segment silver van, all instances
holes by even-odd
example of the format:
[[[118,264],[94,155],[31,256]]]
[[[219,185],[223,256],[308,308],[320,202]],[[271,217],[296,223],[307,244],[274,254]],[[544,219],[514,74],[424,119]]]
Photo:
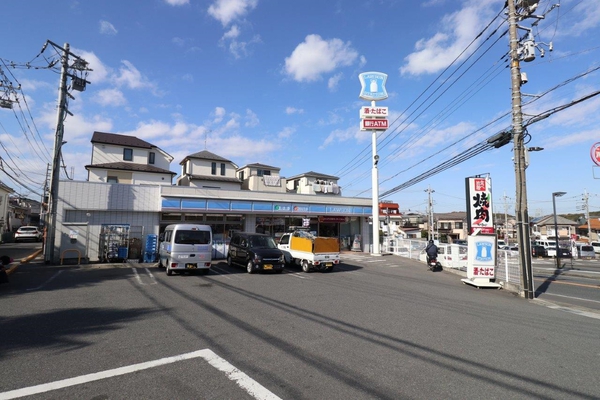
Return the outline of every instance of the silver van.
[[[211,227],[207,225],[185,224],[174,224],[166,227],[164,231],[159,237],[159,267],[166,269],[167,275],[171,275],[175,272],[181,272],[185,271],[192,272],[199,271],[204,274],[208,273],[211,266],[212,256],[212,232]]]
[[[595,259],[595,253],[594,248],[592,245],[584,244],[578,244],[576,248],[577,248],[577,258],[584,259]]]
[[[592,242],[590,243],[594,249],[595,253],[598,254],[600,253],[600,242]]]

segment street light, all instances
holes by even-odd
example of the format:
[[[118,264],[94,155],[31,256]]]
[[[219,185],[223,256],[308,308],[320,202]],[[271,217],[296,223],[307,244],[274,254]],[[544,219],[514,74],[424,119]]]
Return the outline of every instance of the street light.
[[[566,192],[553,192],[552,195],[553,206],[554,222],[555,238],[556,260],[556,265],[558,270],[560,268],[559,253],[559,238],[557,224],[557,219],[556,208],[555,199],[556,197],[560,197],[566,194]]]

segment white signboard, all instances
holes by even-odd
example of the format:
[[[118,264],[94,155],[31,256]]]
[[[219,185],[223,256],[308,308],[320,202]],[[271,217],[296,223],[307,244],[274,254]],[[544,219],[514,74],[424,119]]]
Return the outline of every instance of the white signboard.
[[[491,179],[488,175],[487,177],[472,177],[466,178],[467,221],[469,230],[469,234],[479,233],[486,234],[494,234],[493,213],[492,208]]]
[[[385,118],[389,116],[388,109],[388,107],[373,107],[363,106],[360,110],[360,118]]]
[[[495,272],[497,249],[496,239],[495,235],[473,235],[468,237],[468,253],[467,276],[468,279],[482,279],[486,280],[495,279]]]

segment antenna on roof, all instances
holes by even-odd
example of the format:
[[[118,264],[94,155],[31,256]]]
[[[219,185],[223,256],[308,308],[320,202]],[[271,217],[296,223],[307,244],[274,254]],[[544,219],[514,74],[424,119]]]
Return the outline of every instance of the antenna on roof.
[[[212,132],[212,130],[205,130],[205,143],[204,150],[207,150],[207,139],[208,133]]]

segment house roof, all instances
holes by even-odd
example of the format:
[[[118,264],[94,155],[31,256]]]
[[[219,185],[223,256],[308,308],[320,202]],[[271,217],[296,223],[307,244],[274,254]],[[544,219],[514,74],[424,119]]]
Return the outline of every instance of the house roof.
[[[204,150],[199,152],[188,155],[179,163],[183,164],[186,160],[191,158],[200,159],[206,160],[221,161],[232,163],[232,161],[217,155],[213,153],[206,150]]]
[[[145,148],[149,149],[157,146],[155,146],[143,140],[133,136],[122,135],[110,133],[99,132],[95,131],[93,134],[91,141],[93,143],[98,143],[113,144],[123,146],[136,147],[141,148]]]
[[[131,147],[147,149],[155,149],[163,153],[171,160],[174,158],[163,150],[152,144],[136,137],[132,136],[110,133],[101,132],[95,131],[92,136],[91,143],[108,144],[121,146],[126,147]]]
[[[5,190],[6,191],[10,194],[15,192],[14,189],[11,188],[5,184],[1,181],[0,182],[0,188]]]
[[[122,162],[116,162],[112,163],[99,164],[89,165],[84,166],[87,170],[96,168],[99,169],[124,170],[125,171],[135,171],[152,173],[156,173],[176,175],[176,173],[169,170],[164,169],[149,165],[132,163]]]
[[[245,168],[258,168],[275,170],[280,171],[280,168],[263,164],[259,163],[251,163],[253,164],[248,164],[238,168],[238,171]]]
[[[596,231],[600,230],[600,218],[591,218],[589,219],[590,229]],[[588,227],[588,223],[586,222],[587,223],[578,226],[577,228],[582,229],[587,229]]]
[[[463,211],[454,211],[456,212],[442,213],[434,213],[434,218],[439,221],[442,220],[450,220],[454,221],[457,220],[466,220],[467,216],[467,213]]]
[[[554,225],[554,215],[545,215],[547,216],[538,217],[531,220],[531,224],[542,226],[550,225]],[[579,225],[579,223],[563,217],[557,214],[557,225],[566,225],[575,226]]]
[[[329,175],[311,171],[303,173],[294,176],[286,179],[288,180],[288,181],[304,177],[310,177],[326,179],[331,180],[339,180],[340,178],[336,176]]]

